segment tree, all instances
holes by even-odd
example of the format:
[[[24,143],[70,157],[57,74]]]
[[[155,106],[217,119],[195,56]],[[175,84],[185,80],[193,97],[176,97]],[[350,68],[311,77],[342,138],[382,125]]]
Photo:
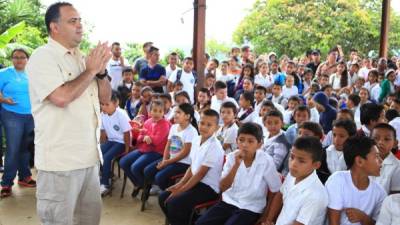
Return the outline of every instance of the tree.
[[[161,64],[165,66],[168,64],[168,59],[169,55],[173,52],[177,53],[177,54],[179,58],[178,62],[178,66],[181,66],[181,64],[184,58],[185,58],[185,54],[184,50],[176,48],[177,49],[175,49],[168,51],[168,53],[164,55],[162,59],[160,60],[160,64]]]
[[[354,48],[365,54],[371,50],[379,50],[379,45],[381,6],[381,0],[257,0],[249,14],[243,19],[234,33],[233,38],[236,43],[241,44],[247,40],[254,46],[257,53],[263,53],[271,51],[277,52],[279,55],[286,54],[292,57],[303,55],[305,51],[314,48],[319,48],[325,53],[332,47],[338,44],[342,45],[344,50]],[[393,11],[391,13],[391,30],[389,38],[391,49],[400,49],[400,16]]]
[[[219,42],[215,39],[208,39],[206,43],[206,52],[213,58],[225,59],[227,57],[227,53],[229,53],[230,49],[230,45],[226,44],[228,43]]]
[[[127,43],[125,48],[124,46],[123,56],[127,59],[130,64],[133,64],[134,61],[141,56],[142,56],[143,49],[142,51],[142,45],[138,43]]]

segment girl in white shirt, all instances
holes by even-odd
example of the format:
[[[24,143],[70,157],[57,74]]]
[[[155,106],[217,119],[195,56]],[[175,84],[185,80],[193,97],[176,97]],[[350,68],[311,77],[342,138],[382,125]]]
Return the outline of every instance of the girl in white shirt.
[[[342,88],[351,86],[351,80],[347,70],[346,64],[344,61],[340,61],[337,66],[337,68],[336,73],[330,75],[329,81],[329,85],[330,83],[335,92],[339,92]]]
[[[257,85],[263,86],[263,87],[267,88],[268,91],[269,89],[268,93],[270,93],[274,82],[273,76],[270,74],[269,73],[269,68],[267,63],[266,62],[262,62],[260,65],[260,73],[255,76],[255,81],[253,82]]]
[[[253,225],[259,220],[261,214],[265,208],[268,208],[268,204],[273,197],[279,190],[281,183],[279,175],[276,170],[274,163],[271,157],[260,149],[262,145],[262,131],[261,127],[253,123],[245,123],[238,131],[237,145],[239,149],[234,152],[228,154],[222,174],[222,178],[220,182],[220,188],[222,192],[222,201],[211,208],[196,222],[196,225],[211,225],[230,224]]]
[[[365,83],[364,86],[368,90],[370,94],[370,98],[375,101],[378,102],[379,95],[381,90],[380,86],[378,82],[379,72],[375,69],[371,70],[370,70],[368,74],[368,82]]]

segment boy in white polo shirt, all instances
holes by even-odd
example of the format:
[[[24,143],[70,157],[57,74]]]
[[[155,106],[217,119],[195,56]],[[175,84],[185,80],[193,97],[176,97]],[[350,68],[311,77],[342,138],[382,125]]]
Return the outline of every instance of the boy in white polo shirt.
[[[272,202],[269,211],[266,211],[266,219],[263,220],[263,225],[269,225],[274,224],[275,218],[279,215],[275,224],[278,225],[292,225],[296,224],[313,225],[321,225],[325,222],[326,211],[328,203],[328,196],[324,187],[318,178],[315,170],[320,166],[323,149],[319,139],[315,137],[307,136],[309,137],[299,137],[294,144],[290,154],[289,170],[290,172],[285,179],[279,193],[277,193]]]
[[[222,224],[229,225],[254,225],[258,220],[261,214],[267,206],[267,192],[269,201],[278,192],[281,185],[280,178],[272,158],[268,154],[261,150],[263,134],[261,126],[254,123],[244,123],[238,131],[238,135],[237,140],[238,150],[228,154],[226,160],[222,174],[222,178],[220,182],[220,188],[222,192],[222,201],[208,210],[196,223],[196,225],[218,225]]]
[[[369,176],[379,176],[381,163],[379,152],[373,140],[367,137],[359,136],[354,136],[346,140],[343,149],[344,159],[349,170],[345,171],[338,171],[331,175],[325,184],[329,195],[328,214],[328,218],[329,224],[351,225],[355,224],[359,225],[374,224],[379,214],[381,206],[386,194],[383,188],[376,182],[372,180]]]
[[[214,134],[218,127],[219,116],[216,111],[210,109],[203,111],[199,124],[199,128],[200,136],[195,137],[193,141],[190,153],[191,165],[186,172],[183,178],[176,184],[159,195],[159,204],[170,224],[187,224],[191,213],[195,206],[206,202],[218,199],[219,187],[219,182],[221,175],[224,157],[224,152],[220,143]]]
[[[400,223],[400,194],[394,194],[387,196],[383,202],[381,209],[376,225],[399,225]]]
[[[391,153],[392,149],[397,148],[396,131],[391,125],[385,123],[381,123],[372,128],[371,138],[375,140],[381,157],[383,159],[382,166],[380,170],[380,176],[372,178],[383,187],[387,193],[387,194],[400,193],[400,161]]]

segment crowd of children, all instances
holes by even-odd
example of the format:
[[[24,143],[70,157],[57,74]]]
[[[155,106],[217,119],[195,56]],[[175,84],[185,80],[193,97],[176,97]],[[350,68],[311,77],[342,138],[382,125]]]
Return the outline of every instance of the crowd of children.
[[[387,64],[384,70],[374,69],[369,61],[362,67],[359,61],[346,62],[337,49],[331,49],[325,63],[319,62],[320,53],[317,49],[311,52],[310,58],[278,61],[275,53],[257,58],[254,63],[233,48],[229,59],[220,63],[214,58],[206,66],[204,87],[196,87],[198,78],[193,69],[193,59],[189,57],[183,59],[182,68],[169,73],[164,94],[159,94],[139,81],[133,81],[131,69],[123,69],[122,86],[118,87],[120,106],[124,108],[129,116],[121,117],[118,126],[103,125],[108,138],[103,151],[105,161],[102,172],[102,186],[105,194],[109,187],[110,171],[110,159],[122,154],[120,165],[135,187],[132,196],[136,196],[144,187],[145,183],[154,184],[150,194],[158,194],[159,204],[169,223],[173,225],[194,223],[198,225],[237,224],[284,224],[395,224],[398,219],[400,199],[395,193],[400,192],[400,167],[398,147],[399,131],[400,74],[395,63]],[[108,110],[103,105],[103,119],[105,123],[123,110],[118,108],[118,98],[113,98],[110,104],[113,110]],[[206,212],[194,221],[192,215],[195,205],[216,201]],[[129,123],[137,124],[132,129],[132,147],[126,143],[126,134]],[[114,148],[109,134],[119,132],[118,150],[107,150]],[[170,68],[177,67],[177,54],[169,55]],[[180,180],[172,179],[178,175]]]
[[[205,63],[206,67],[203,87],[199,87],[193,59],[189,57],[184,58],[180,69],[178,55],[174,53],[169,54],[165,77],[155,81],[146,81],[141,71],[127,67],[121,70],[121,82],[116,84],[110,102],[102,104],[101,148],[104,161],[101,171],[101,191],[103,196],[111,191],[112,160],[120,157],[119,163],[125,174],[134,186],[132,197],[136,197],[140,191],[158,195],[159,205],[171,225],[191,224],[203,225],[308,224],[313,225],[332,224],[371,224],[390,225],[399,224],[400,206],[400,171],[399,152],[400,122],[400,59],[395,58],[388,60],[358,59],[352,51],[351,61],[346,62],[343,54],[337,47],[330,50],[325,63],[320,61],[321,54],[319,50],[310,51],[303,58],[290,60],[284,55],[280,61],[275,53],[255,57],[249,53],[250,47],[233,48],[228,59],[220,63],[216,58]],[[217,202],[193,222],[191,214],[196,205],[212,201]],[[147,73],[153,73],[151,66],[145,66]],[[139,79],[134,79],[135,72],[139,72]],[[151,190],[145,188],[147,184],[153,185]]]

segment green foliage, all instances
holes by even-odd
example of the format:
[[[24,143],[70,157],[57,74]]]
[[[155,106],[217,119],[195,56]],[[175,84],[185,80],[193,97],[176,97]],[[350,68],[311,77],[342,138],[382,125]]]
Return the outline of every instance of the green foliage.
[[[227,57],[227,53],[231,52],[230,51],[230,45],[226,43],[220,42],[219,42],[215,39],[208,39],[206,43],[206,52],[212,57],[210,58],[224,59]]]
[[[160,64],[165,66],[168,65],[168,59],[169,55],[173,52],[177,53],[179,57],[178,64],[180,67],[182,62],[185,57],[185,52],[181,49],[176,48],[176,49],[171,50],[166,53],[160,61]]]
[[[234,41],[239,44],[244,43],[247,39],[254,46],[257,53],[263,53],[271,51],[277,52],[279,55],[286,54],[292,57],[302,55],[305,51],[313,48],[317,48],[326,53],[330,48],[339,44],[346,50],[353,48],[358,49],[361,53],[366,53],[371,50],[379,50],[379,45],[381,6],[382,0],[257,0],[253,6],[252,10],[240,24],[233,35]],[[400,16],[391,11],[390,49],[400,49]]]
[[[11,27],[7,30],[3,32],[0,36],[0,49],[2,49],[12,40],[19,34],[23,32],[26,26],[24,21],[21,22]]]
[[[125,47],[123,49],[123,56],[128,60],[129,64],[131,64],[132,65],[134,61],[138,58],[142,56],[142,44],[136,43],[127,43]]]

